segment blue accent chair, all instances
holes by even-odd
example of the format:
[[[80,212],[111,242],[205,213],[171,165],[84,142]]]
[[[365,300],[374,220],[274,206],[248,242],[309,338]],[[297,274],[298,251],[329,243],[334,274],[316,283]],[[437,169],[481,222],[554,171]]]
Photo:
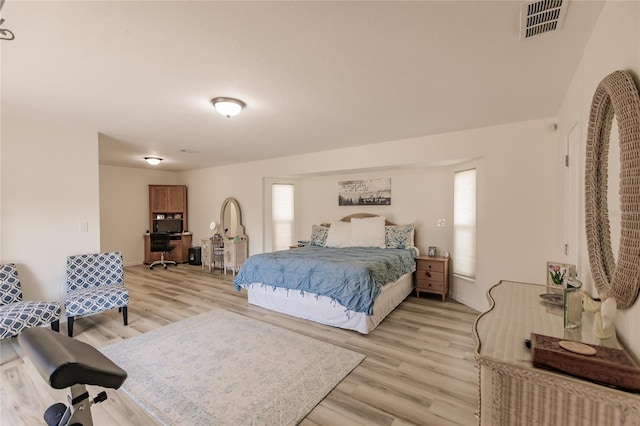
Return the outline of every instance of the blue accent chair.
[[[68,256],[66,269],[67,285],[67,293],[65,303],[69,337],[73,337],[73,326],[75,317],[83,315],[93,314],[116,308],[122,312],[124,325],[128,325],[127,309],[129,294],[124,284],[122,252],[108,252],[102,253]]]
[[[31,301],[23,301],[23,297],[21,285],[15,263],[0,264],[0,339],[8,338],[18,336],[23,329],[33,327],[50,324],[52,329],[57,332],[59,331],[59,321],[61,313],[61,307],[59,303],[55,302]]]

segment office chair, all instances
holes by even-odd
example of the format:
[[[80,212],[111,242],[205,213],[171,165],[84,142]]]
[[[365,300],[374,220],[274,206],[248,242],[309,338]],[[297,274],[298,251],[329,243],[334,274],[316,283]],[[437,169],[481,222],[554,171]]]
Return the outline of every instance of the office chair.
[[[153,269],[154,266],[161,265],[166,269],[168,264],[172,264],[177,267],[177,263],[174,261],[164,259],[164,254],[171,251],[174,247],[171,246],[170,241],[170,233],[150,233],[150,252],[161,252],[161,258],[159,261],[155,261],[150,265],[150,269]]]

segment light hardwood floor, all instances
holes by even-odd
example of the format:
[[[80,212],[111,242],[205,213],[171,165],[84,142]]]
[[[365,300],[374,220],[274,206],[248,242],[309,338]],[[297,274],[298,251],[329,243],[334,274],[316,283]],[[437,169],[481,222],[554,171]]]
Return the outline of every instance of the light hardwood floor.
[[[199,266],[181,265],[176,268],[150,270],[145,265],[125,268],[125,282],[130,291],[129,325],[125,327],[117,310],[94,316],[77,319],[74,325],[74,337],[98,347],[119,341],[209,310],[216,307],[280,326],[366,355],[366,359],[350,374],[302,421],[301,425],[474,425],[478,396],[478,375],[474,367],[472,325],[478,313],[463,305],[453,302],[441,302],[438,297],[410,296],[368,336],[283,315],[247,304],[246,292],[235,292],[231,275],[203,272]],[[15,339],[0,341],[0,425],[43,425],[42,414],[47,407],[55,402],[66,402],[67,390],[51,390],[29,361],[22,358],[20,348]],[[96,426],[115,425],[157,425],[154,420],[122,391],[108,390],[108,400],[91,408]],[[90,393],[94,396],[100,389],[89,387]],[[189,345],[187,335],[182,344]],[[66,323],[60,326],[66,333]]]

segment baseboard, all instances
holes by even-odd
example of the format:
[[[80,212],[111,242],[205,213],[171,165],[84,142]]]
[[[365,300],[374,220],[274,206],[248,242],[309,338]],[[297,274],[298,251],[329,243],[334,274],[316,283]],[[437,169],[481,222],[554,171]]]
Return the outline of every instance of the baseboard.
[[[480,304],[479,304],[477,300],[468,300],[455,294],[451,294],[450,297],[454,300],[481,313],[485,311],[487,307]]]

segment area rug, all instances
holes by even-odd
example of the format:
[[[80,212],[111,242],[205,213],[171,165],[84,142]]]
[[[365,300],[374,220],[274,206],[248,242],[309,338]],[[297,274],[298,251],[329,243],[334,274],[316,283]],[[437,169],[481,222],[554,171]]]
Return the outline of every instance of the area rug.
[[[364,359],[364,355],[278,327],[223,310],[214,310],[99,349],[129,374],[122,389],[164,425],[184,424],[195,425],[294,425],[304,418],[332,389]]]

